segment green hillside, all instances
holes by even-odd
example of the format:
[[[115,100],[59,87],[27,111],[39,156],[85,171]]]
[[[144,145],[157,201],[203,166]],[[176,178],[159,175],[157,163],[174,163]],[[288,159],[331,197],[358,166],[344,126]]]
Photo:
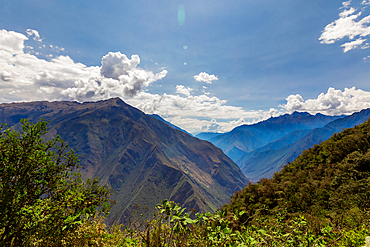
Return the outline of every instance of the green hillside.
[[[333,135],[331,138],[305,151],[293,162],[285,166],[270,179],[263,179],[255,184],[251,184],[233,195],[229,204],[224,206],[225,210],[229,212],[245,210],[246,212],[234,225],[249,225],[261,218],[275,215],[279,211],[285,211],[288,216],[305,215],[313,222],[327,222],[338,227],[354,226],[364,221],[370,208],[370,119],[364,123]]]

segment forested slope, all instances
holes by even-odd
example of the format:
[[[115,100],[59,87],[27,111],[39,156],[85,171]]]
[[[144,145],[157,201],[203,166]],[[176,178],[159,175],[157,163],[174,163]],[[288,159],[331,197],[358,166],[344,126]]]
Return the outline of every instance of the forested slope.
[[[333,224],[346,225],[362,220],[366,212],[370,210],[370,119],[364,123],[333,135],[331,138],[305,151],[294,161],[284,167],[270,179],[263,179],[255,184],[250,184],[240,191],[234,194],[229,204],[224,206],[227,211],[232,212],[245,210],[246,212],[236,224],[247,224],[262,216],[272,215],[280,210],[284,210],[288,215],[304,214],[317,219],[328,220]]]

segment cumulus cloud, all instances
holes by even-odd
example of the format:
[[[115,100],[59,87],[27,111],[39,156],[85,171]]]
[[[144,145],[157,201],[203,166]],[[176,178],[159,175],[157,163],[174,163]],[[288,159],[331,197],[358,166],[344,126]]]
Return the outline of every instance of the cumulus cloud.
[[[0,50],[4,50],[8,52],[13,55],[14,54],[23,53],[24,43],[24,41],[28,39],[25,35],[12,31],[8,31],[4,29],[0,31]]]
[[[369,25],[370,21],[370,15],[366,16],[361,19],[359,19],[362,14],[361,11],[357,13],[357,9],[353,7],[350,7],[351,1],[346,1],[348,2],[343,2],[342,12],[339,14],[339,18],[325,27],[319,39],[323,44],[332,44],[346,37],[352,41],[344,43],[341,47],[344,47],[343,51],[346,52],[356,48],[360,48],[364,49],[369,47],[369,43],[365,43],[366,39],[362,39],[370,34],[370,29]],[[363,1],[361,5],[368,5],[368,1]],[[366,8],[364,6],[363,10]]]
[[[186,95],[186,96],[190,96],[190,92],[194,89],[189,88],[191,87],[186,88],[185,86],[181,85],[177,85],[176,88],[176,93],[178,93]]]
[[[122,75],[127,75],[129,70],[136,68],[136,66],[140,63],[140,59],[138,55],[132,55],[130,60],[127,56],[118,52],[112,53],[114,52],[110,52],[102,58],[101,75],[107,78],[110,78],[118,80],[119,79],[118,77]]]
[[[363,109],[370,108],[370,93],[354,87],[350,88],[346,88],[342,91],[330,87],[326,94],[322,93],[316,99],[312,99],[304,100],[299,94],[291,95],[286,98],[287,104],[279,106],[286,109],[289,113],[296,111],[304,112],[308,112],[312,114],[321,113],[327,115],[346,115],[354,113],[359,111]]]
[[[24,52],[24,41],[28,39],[25,35],[12,31],[0,30],[0,83],[1,93],[0,100],[4,102],[11,101],[54,100],[78,100],[78,101],[106,99],[112,97],[132,97],[146,88],[149,84],[166,76],[167,71],[164,70],[156,74],[150,71],[139,68],[140,59],[137,55],[133,55],[130,60],[125,55],[118,52],[114,53],[109,53],[102,58],[102,66],[87,66],[80,63],[75,63],[69,56],[59,56],[48,61]],[[27,34],[36,38],[40,38],[37,31],[28,29]]]
[[[210,75],[205,72],[201,72],[199,75],[195,75],[194,78],[197,81],[202,81],[207,83],[210,84],[213,82],[211,81],[218,80],[218,77],[213,74],[214,75]]]

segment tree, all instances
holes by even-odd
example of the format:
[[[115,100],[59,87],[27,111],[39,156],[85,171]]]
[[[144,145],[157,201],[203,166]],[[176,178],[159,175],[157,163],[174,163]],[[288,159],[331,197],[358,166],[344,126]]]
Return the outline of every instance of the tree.
[[[90,179],[83,181],[78,170],[79,162],[77,154],[58,136],[54,139],[46,141],[43,135],[47,133],[47,122],[42,120],[35,124],[26,120],[21,120],[22,126],[20,132],[5,127],[5,125],[0,126],[0,240],[1,246],[27,246],[32,241],[43,241],[57,245],[60,240],[90,216],[109,212],[111,202],[109,197],[112,192],[108,187],[99,185],[98,178]]]

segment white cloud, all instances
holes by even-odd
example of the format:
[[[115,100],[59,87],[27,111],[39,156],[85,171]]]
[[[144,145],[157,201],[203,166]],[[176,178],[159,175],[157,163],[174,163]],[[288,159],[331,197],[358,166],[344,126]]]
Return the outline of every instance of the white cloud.
[[[351,2],[351,0],[343,2],[342,3],[343,7],[341,8],[348,8],[350,6]]]
[[[48,61],[36,57],[23,51],[24,45],[24,41],[28,39],[25,35],[12,31],[0,30],[0,83],[1,93],[0,100],[4,102],[11,101],[54,100],[77,100],[81,101],[106,99],[110,97],[132,97],[153,82],[161,79],[166,76],[167,71],[164,70],[156,74],[150,71],[146,71],[137,67],[140,61],[138,55],[133,55],[131,60],[124,55],[118,52],[114,53],[109,53],[102,58],[102,66],[89,66],[79,63],[75,63],[69,56],[59,56]],[[37,31],[33,30],[27,30],[37,38]]]
[[[140,63],[140,59],[138,55],[132,55],[130,60],[125,55],[118,52],[110,52],[102,58],[102,65],[100,68],[100,74],[86,78],[82,78],[74,82],[74,86],[62,91],[62,95],[66,95],[71,99],[76,99],[82,101],[90,99],[104,99],[112,97],[132,97],[140,92],[151,83],[165,77],[167,73],[166,69],[156,74],[150,71],[146,71],[136,67]]]
[[[138,55],[133,55],[131,56],[131,60],[127,58],[127,56],[118,52],[112,53],[114,52],[110,52],[102,58],[101,75],[107,78],[110,78],[118,80],[120,75],[127,75],[129,70],[135,69],[140,62],[140,59]]]
[[[29,39],[24,35],[23,34],[12,31],[8,31],[4,29],[0,31],[0,50],[4,50],[11,53],[12,55],[14,54],[23,53],[24,44],[24,40],[25,40]]]
[[[205,72],[201,72],[199,75],[195,75],[194,78],[197,81],[203,81],[209,84],[211,84],[213,80],[218,80],[218,77],[214,75],[210,75]]]
[[[185,86],[181,85],[177,85],[176,88],[176,93],[185,94],[183,95],[190,96],[190,92],[194,90],[193,89],[189,87],[187,89]]]
[[[344,91],[334,89],[330,87],[326,94],[322,93],[316,99],[312,99],[304,100],[299,94],[295,95],[291,95],[286,98],[287,104],[279,106],[284,108],[290,112],[298,111],[303,112],[308,112],[312,114],[321,113],[327,115],[336,115],[351,114],[359,111],[363,109],[370,108],[370,93],[354,87],[350,88],[345,88]]]
[[[261,121],[270,117],[279,115],[284,112],[275,110],[275,112],[258,110],[259,111],[246,111],[240,107],[226,105],[227,101],[219,99],[215,96],[211,97],[205,94],[196,96],[188,95],[173,95],[165,94],[161,95],[155,94],[151,94],[147,92],[141,92],[136,96],[126,100],[130,104],[149,114],[156,114],[160,115],[168,121],[190,132],[211,131],[221,132],[228,131],[239,125]]]
[[[358,39],[354,41],[341,45],[341,47],[344,47],[343,52],[345,53],[350,50],[354,49],[362,45],[366,40],[367,39],[360,39],[362,38]],[[368,44],[365,45],[367,46],[362,46],[362,48],[367,48],[368,46]]]
[[[39,34],[38,31],[30,29],[27,29],[26,34],[27,32],[28,37],[33,36],[34,36],[33,38],[35,41],[42,42],[42,39]]]
[[[370,29],[369,25],[370,21],[370,15],[366,16],[361,19],[359,19],[362,13],[362,12],[355,13],[357,11],[354,7],[350,7],[351,1],[346,1],[348,2],[343,2],[343,11],[339,14],[339,18],[325,27],[319,39],[323,44],[332,44],[341,39],[347,37],[351,40],[355,39],[355,37],[367,37],[370,33]],[[353,49],[358,48],[364,49],[369,47],[368,43],[362,44],[367,40],[365,39],[357,38],[356,40],[344,43],[340,47],[344,47],[343,51],[346,52]],[[367,1],[363,1],[362,4],[367,6],[368,2]]]

